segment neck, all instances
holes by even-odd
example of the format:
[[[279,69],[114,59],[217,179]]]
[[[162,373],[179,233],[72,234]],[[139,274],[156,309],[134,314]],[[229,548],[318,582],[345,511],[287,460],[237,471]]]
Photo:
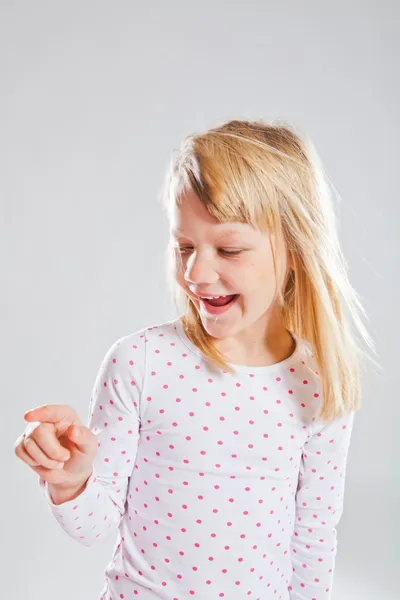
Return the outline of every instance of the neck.
[[[296,347],[296,343],[289,332],[280,321],[262,323],[259,320],[250,326],[239,332],[237,335],[217,341],[216,346],[232,364],[238,364],[252,366],[266,366],[278,363],[284,360],[292,355]],[[260,331],[265,333],[260,336]]]

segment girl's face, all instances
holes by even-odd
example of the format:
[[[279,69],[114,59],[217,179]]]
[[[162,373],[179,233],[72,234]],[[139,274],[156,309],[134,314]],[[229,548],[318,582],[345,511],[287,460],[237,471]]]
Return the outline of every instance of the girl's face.
[[[253,342],[262,338],[267,326],[273,332],[277,332],[282,325],[274,325],[279,309],[274,300],[276,284],[269,234],[255,230],[251,225],[239,222],[229,223],[221,223],[211,216],[192,190],[187,190],[181,195],[182,203],[172,209],[170,220],[170,231],[177,253],[176,281],[190,297],[198,310],[203,326],[211,336],[221,339],[235,337],[244,341],[244,337],[250,336]],[[285,283],[288,270],[284,247],[281,243],[276,260],[284,260],[283,266],[284,280],[281,286]],[[226,302],[229,298],[209,302],[203,297],[232,295],[232,300],[223,306],[214,306]]]

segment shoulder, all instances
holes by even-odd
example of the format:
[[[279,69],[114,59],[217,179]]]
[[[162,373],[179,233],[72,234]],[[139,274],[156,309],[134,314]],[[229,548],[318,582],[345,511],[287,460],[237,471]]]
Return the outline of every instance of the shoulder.
[[[291,386],[295,393],[296,404],[299,414],[306,425],[310,426],[312,422],[319,410],[323,401],[322,381],[314,354],[312,346],[306,339],[297,337],[299,347],[296,359],[291,369],[293,378]]]
[[[296,351],[292,359],[297,363],[297,367],[301,367],[299,370],[299,375],[304,376],[307,372],[312,379],[319,379],[317,364],[314,355],[313,349],[311,343],[307,340],[296,335],[295,336],[297,346]]]
[[[115,340],[107,350],[106,356],[109,360],[117,355],[121,358],[129,356],[135,356],[144,360],[149,345],[152,348],[158,345],[173,344],[179,339],[176,328],[177,319],[144,326]]]
[[[312,346],[307,340],[303,339],[301,340],[302,348],[302,356],[303,362],[306,368],[311,371],[314,375],[318,376],[318,370]]]
[[[165,344],[175,343],[177,334],[174,321],[169,321],[164,323],[146,326],[118,338],[111,343],[103,355],[101,365],[98,371],[96,384],[101,380],[134,382],[140,389],[144,383],[146,370],[153,364],[154,358],[149,358],[149,354],[153,356],[157,356],[158,348]]]

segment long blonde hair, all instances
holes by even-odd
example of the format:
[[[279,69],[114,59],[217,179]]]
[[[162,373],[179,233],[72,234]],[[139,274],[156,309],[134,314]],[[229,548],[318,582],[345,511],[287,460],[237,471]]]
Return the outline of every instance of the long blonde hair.
[[[278,290],[284,326],[310,345],[321,381],[323,400],[319,417],[326,424],[349,411],[357,411],[360,407],[360,370],[362,358],[369,357],[366,346],[375,353],[374,343],[362,321],[367,315],[357,294],[349,282],[346,263],[339,244],[333,200],[336,194],[325,173],[320,159],[310,139],[304,135],[300,137],[289,123],[278,124],[255,121],[231,120],[204,132],[186,136],[177,152],[173,152],[161,194],[164,206],[168,211],[174,203],[179,203],[181,192],[190,187],[210,213],[221,222],[234,221],[245,222],[283,237],[285,244],[293,259],[293,268],[284,291]],[[168,281],[178,310],[183,310],[180,320],[188,337],[214,365],[232,371],[203,326],[196,307],[176,281],[176,250],[170,245],[168,256]],[[275,273],[281,281],[275,250],[272,243]]]

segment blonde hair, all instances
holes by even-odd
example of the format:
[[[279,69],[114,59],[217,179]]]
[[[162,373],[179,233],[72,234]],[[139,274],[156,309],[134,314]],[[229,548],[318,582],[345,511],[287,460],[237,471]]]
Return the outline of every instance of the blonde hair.
[[[312,143],[308,137],[297,135],[292,125],[240,120],[231,120],[205,132],[186,136],[178,150],[173,153],[162,190],[162,201],[167,210],[180,201],[180,194],[190,187],[210,213],[221,222],[234,221],[244,222],[282,236],[294,263],[284,291],[278,290],[284,326],[310,345],[321,381],[323,400],[319,417],[326,424],[349,411],[357,411],[360,407],[360,370],[362,357],[368,357],[365,345],[375,353],[374,344],[361,318],[367,316],[357,294],[349,282],[346,262],[341,252],[333,203],[334,192]],[[182,307],[181,322],[187,336],[214,365],[233,372],[203,326],[195,305],[175,280],[176,252],[170,244],[168,272],[170,286],[177,308]],[[276,258],[276,248],[271,244],[276,276],[281,280]]]

